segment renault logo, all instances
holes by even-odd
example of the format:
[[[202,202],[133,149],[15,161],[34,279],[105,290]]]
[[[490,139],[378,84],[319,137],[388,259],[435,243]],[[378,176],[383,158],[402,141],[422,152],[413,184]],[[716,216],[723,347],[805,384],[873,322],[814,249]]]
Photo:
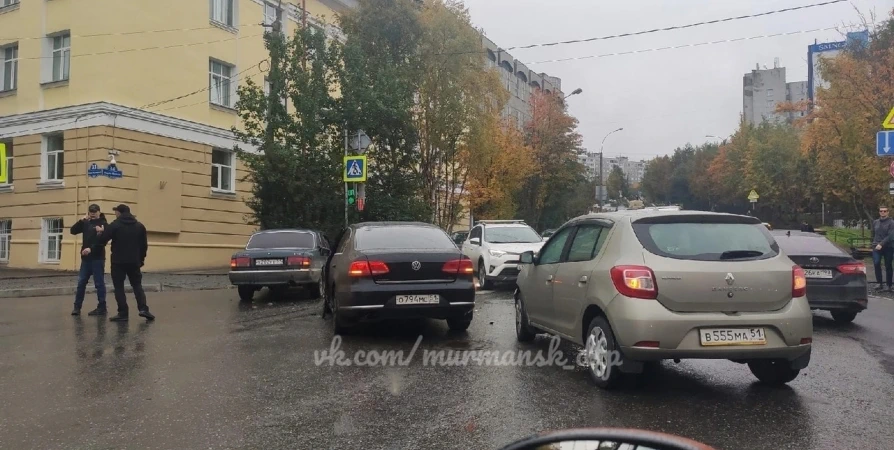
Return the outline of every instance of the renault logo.
[[[735,283],[735,279],[732,273],[728,273],[725,278],[727,285],[731,286]]]
[[[412,269],[416,271],[420,270],[421,268],[421,263],[418,261],[413,261],[411,264]]]

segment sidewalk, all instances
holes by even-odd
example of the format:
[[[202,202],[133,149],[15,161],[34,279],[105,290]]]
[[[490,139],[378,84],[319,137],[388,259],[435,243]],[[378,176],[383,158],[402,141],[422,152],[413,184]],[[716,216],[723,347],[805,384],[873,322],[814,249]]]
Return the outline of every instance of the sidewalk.
[[[78,272],[29,269],[11,269],[0,267],[0,298],[18,298],[75,295]],[[143,287],[146,292],[227,289],[231,288],[227,275],[227,267],[179,272],[147,272],[143,274]],[[113,293],[113,288],[110,275],[105,273],[106,292]],[[87,286],[87,294],[96,293],[92,279]],[[126,291],[132,292],[130,285],[125,283]]]

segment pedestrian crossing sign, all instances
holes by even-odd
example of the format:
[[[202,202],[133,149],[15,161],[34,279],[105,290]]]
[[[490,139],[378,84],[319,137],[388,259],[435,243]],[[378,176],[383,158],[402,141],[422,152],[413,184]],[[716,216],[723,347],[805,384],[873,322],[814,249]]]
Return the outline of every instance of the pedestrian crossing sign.
[[[344,161],[344,182],[367,182],[367,155],[358,155],[356,156],[345,156]]]
[[[8,183],[8,178],[9,176],[7,172],[8,168],[7,158],[6,153],[6,146],[4,143],[0,143],[0,184],[4,184]]]

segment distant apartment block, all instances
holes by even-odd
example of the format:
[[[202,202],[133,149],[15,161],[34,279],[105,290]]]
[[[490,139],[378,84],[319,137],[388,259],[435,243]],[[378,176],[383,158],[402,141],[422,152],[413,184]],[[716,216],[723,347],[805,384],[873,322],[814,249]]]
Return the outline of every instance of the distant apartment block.
[[[645,170],[646,162],[640,161],[631,161],[628,157],[620,156],[618,157],[604,157],[602,160],[602,174],[604,182],[607,180],[613,169],[616,167],[620,168],[627,178],[629,184],[641,183]],[[598,176],[600,164],[600,157],[599,153],[585,153],[579,156],[579,161],[586,167],[587,177],[590,181],[598,180]]]
[[[808,85],[807,81],[791,82],[786,82],[786,69],[778,66],[778,59],[772,69],[761,69],[759,63],[753,71],[744,75],[743,80],[743,112],[746,122],[753,125],[759,124],[765,121],[774,123],[789,122],[804,116],[804,112],[790,113],[792,112],[780,113],[775,112],[779,103],[805,101],[808,97]]]

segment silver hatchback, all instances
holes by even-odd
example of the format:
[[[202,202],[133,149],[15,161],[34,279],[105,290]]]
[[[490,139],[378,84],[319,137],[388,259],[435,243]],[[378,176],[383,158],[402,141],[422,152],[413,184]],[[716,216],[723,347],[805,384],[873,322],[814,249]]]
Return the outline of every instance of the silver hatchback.
[[[806,280],[803,270],[784,255],[766,228],[754,217],[693,211],[643,210],[585,215],[569,221],[553,235],[536,256],[531,251],[522,255],[515,299],[517,337],[521,341],[530,341],[540,332],[550,333],[582,346],[591,378],[600,388],[614,387],[624,374],[641,374],[649,363],[667,359],[726,359],[748,365],[753,374],[764,383],[783,384],[793,380],[810,361],[813,328],[811,311],[806,298]]]

